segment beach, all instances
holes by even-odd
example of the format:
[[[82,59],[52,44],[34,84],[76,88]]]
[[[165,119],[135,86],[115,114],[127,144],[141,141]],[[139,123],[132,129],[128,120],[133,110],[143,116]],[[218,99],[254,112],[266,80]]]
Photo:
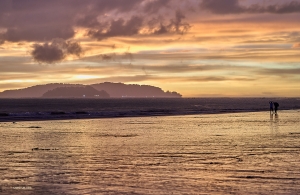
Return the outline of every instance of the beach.
[[[134,117],[91,119],[4,122],[0,123],[1,138],[0,189],[0,194],[152,194],[300,194],[300,110],[281,110],[277,115],[270,115],[268,111],[216,114],[203,114],[170,116]]]

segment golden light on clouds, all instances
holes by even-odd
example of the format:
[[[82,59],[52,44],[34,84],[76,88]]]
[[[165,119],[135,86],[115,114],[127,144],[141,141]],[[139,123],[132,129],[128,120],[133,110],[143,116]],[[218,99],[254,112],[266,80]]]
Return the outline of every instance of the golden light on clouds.
[[[48,2],[52,6],[43,6],[42,2],[31,7],[25,2],[17,9],[12,5],[18,2],[5,0],[0,2],[0,91],[12,88],[20,88],[33,85],[57,82],[62,83],[80,83],[89,84],[103,82],[118,82],[153,85],[160,87],[165,90],[177,91],[185,97],[201,96],[300,96],[300,64],[300,20],[300,0],[270,1],[233,0],[221,2],[217,0],[189,0],[185,1],[175,0],[141,0],[125,1],[87,0],[83,2],[55,1]]]

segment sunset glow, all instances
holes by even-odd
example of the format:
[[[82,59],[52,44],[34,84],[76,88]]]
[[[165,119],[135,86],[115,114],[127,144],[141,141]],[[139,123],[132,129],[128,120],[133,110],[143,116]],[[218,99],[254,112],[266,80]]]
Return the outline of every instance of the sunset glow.
[[[300,97],[300,0],[227,0],[223,1],[217,0],[132,0],[128,1],[116,0],[86,0],[82,1],[60,0],[49,1],[39,0],[2,0],[0,4],[0,91],[22,88],[40,84],[55,83],[75,83],[88,84],[104,82],[120,82],[128,84],[146,84],[160,87],[164,90],[177,91],[185,97],[278,97]]]

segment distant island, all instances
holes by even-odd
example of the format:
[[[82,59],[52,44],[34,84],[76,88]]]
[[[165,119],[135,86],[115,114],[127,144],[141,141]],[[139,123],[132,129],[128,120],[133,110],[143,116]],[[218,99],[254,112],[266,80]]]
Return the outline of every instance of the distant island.
[[[164,91],[158,87],[147,85],[130,84],[118,83],[104,82],[106,83],[101,83],[89,85],[75,84],[53,83],[49,84],[32,86],[27,88],[12,90],[6,90],[0,93],[0,98],[180,98],[183,96],[176,92]]]
[[[84,86],[80,87],[59,87],[52,90],[50,90],[43,94],[42,98],[109,98],[110,96],[107,92],[103,90],[99,91],[90,86]]]

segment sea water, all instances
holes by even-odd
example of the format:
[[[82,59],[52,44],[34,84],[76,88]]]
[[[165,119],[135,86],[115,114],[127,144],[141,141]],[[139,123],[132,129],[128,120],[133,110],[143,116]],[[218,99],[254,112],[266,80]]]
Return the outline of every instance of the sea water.
[[[130,99],[88,99],[83,98],[79,99],[0,99],[0,122],[8,121],[37,120],[60,119],[93,118],[121,117],[144,116],[161,116],[182,115],[212,113],[252,112],[257,111],[269,111],[269,101],[277,101],[280,105],[278,110],[283,110],[300,109],[300,99],[296,98],[274,98],[270,99],[264,98],[172,98],[163,98],[159,99],[155,98]]]
[[[219,114],[203,114],[191,115],[111,118],[93,119],[16,122],[0,122],[0,173],[0,194],[132,194],[300,194],[300,110],[281,110],[277,115],[271,114],[267,111]]]

